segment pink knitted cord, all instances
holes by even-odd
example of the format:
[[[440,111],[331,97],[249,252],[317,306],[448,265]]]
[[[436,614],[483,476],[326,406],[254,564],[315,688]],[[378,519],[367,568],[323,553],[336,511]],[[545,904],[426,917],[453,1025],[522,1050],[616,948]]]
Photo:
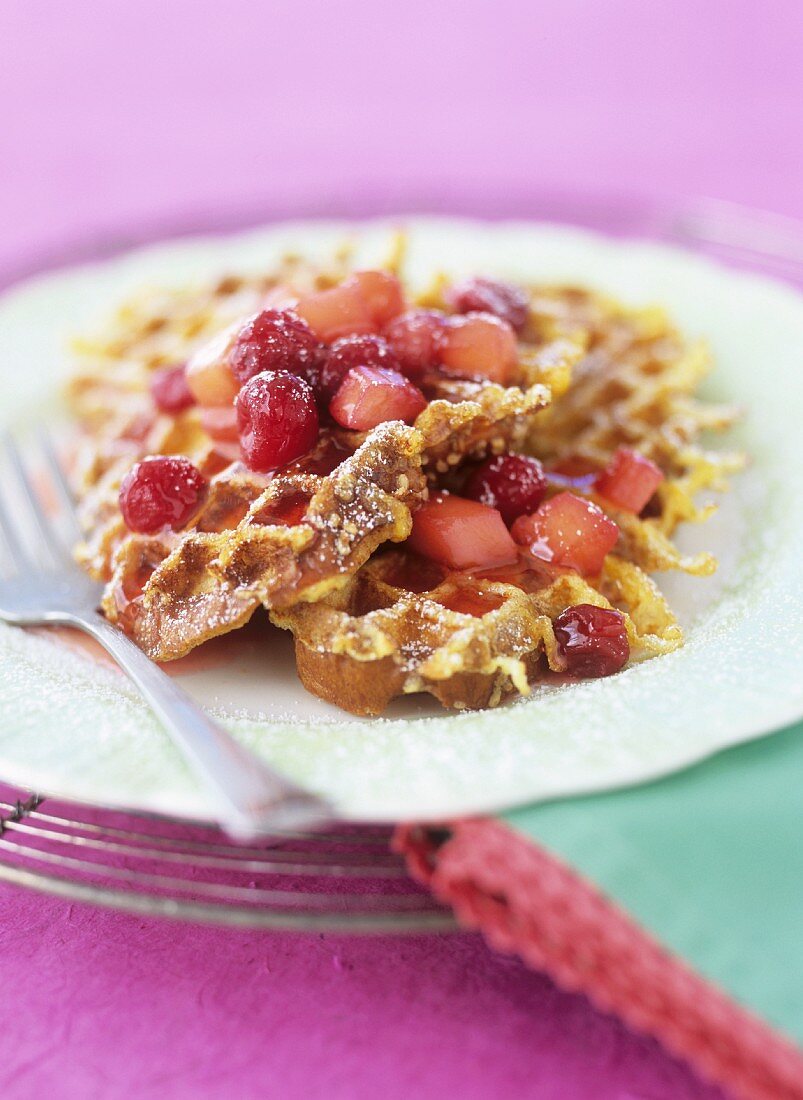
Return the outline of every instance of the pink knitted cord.
[[[741,1100],[803,1100],[803,1057],[789,1041],[673,956],[618,906],[557,858],[496,820],[478,819],[450,824],[448,839],[438,843],[438,835],[419,825],[399,828],[393,845],[406,856],[411,873],[453,908],[462,925],[481,930],[493,948],[522,957],[530,965],[546,972],[564,989],[583,992],[600,1009],[615,1014],[634,1029],[657,1038],[671,1053],[687,1061],[700,1075],[720,1084]]]

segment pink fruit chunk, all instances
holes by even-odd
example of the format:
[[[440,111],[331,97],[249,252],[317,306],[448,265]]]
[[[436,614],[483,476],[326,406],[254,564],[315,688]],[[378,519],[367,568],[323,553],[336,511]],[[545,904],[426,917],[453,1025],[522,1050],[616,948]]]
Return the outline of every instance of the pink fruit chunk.
[[[212,439],[218,442],[239,442],[236,412],[233,404],[230,405],[217,407],[213,406],[201,408],[199,416],[202,427]]]
[[[318,341],[306,322],[288,310],[267,309],[250,318],[239,330],[229,355],[228,363],[232,373],[241,385],[257,374],[266,371],[286,371],[303,377],[316,360],[318,353]]]
[[[597,477],[594,486],[597,492],[616,506],[635,513],[641,512],[663,480],[665,475],[656,464],[637,452],[621,446],[615,453],[608,464]]]
[[[119,494],[119,503],[124,521],[130,530],[142,534],[152,534],[166,527],[176,531],[183,528],[198,510],[206,496],[208,486],[206,480],[194,464],[182,456],[150,456],[135,464],[122,481]]]
[[[262,309],[290,310],[294,311],[299,299],[299,294],[293,287],[286,284],[276,284],[267,291],[262,301]]]
[[[341,384],[330,404],[330,413],[339,425],[352,430],[366,431],[388,420],[401,420],[411,424],[426,406],[426,399],[418,387],[396,371],[380,367],[361,366],[350,370]]]
[[[533,515],[519,517],[512,526],[511,533],[516,542],[528,547],[533,556],[558,566],[573,569],[586,576],[595,576],[601,571],[606,554],[612,550],[618,539],[619,527],[596,505],[569,492],[562,492],[544,502]]]
[[[513,563],[517,558],[517,548],[499,512],[495,508],[445,492],[435,494],[414,513],[412,532],[406,546],[424,556],[456,570],[479,568],[488,569]]]
[[[391,351],[395,356],[403,373],[412,378],[418,378],[426,371],[436,366],[439,362],[441,345],[446,327],[446,315],[434,310],[415,309],[407,311],[394,319],[384,330],[384,336]]]
[[[526,324],[529,307],[529,300],[526,291],[521,287],[505,282],[482,278],[475,278],[454,286],[447,296],[449,303],[456,312],[463,314],[477,311],[490,313],[509,324],[516,333],[520,332]]]
[[[533,457],[514,454],[507,454],[488,459],[473,471],[462,490],[466,496],[497,509],[509,527],[519,516],[534,512],[544,499],[547,483],[541,463]]]
[[[362,366],[383,367],[398,372],[400,365],[383,338],[375,335],[344,337],[334,342],[325,353],[320,371],[318,389],[320,393],[326,400],[330,400],[335,394],[349,370]]]
[[[185,363],[156,369],[150,377],[150,392],[156,406],[160,411],[173,415],[183,411],[195,404],[197,400],[187,384],[186,369]]]
[[[383,327],[404,310],[405,304],[402,285],[398,278],[388,272],[371,270],[356,272],[352,279],[359,289],[368,307],[371,316],[379,327]]]
[[[517,362],[517,343],[515,335],[510,325],[489,313],[470,313],[464,316],[451,317],[445,331],[441,351],[441,366],[444,372],[465,378],[484,378],[504,385],[509,382]]]
[[[378,332],[381,326],[375,319],[359,285],[352,278],[337,286],[305,295],[299,301],[296,311],[320,340],[329,343],[343,336]]]
[[[239,390],[240,385],[233,375],[228,363],[229,355],[243,323],[237,322],[218,333],[197,351],[190,359],[187,365],[186,376],[187,385],[199,404],[203,406],[221,406],[232,403]]]
[[[565,662],[566,671],[571,675],[588,678],[608,676],[620,670],[629,659],[630,649],[624,617],[619,611],[587,604],[580,604],[566,609],[558,616],[553,625],[559,653]]]
[[[240,390],[235,403],[238,431],[243,459],[250,468],[259,472],[268,472],[288,463],[309,451],[317,440],[319,423],[316,401],[311,387],[306,381],[292,374],[279,372],[264,372],[254,376]]]

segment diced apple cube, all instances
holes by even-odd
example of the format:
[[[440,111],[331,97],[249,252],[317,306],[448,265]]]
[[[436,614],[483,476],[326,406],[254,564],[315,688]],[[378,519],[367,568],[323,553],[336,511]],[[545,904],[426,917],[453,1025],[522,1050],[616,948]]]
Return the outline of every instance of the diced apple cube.
[[[399,420],[411,423],[426,406],[426,399],[418,387],[396,371],[381,367],[360,366],[353,368],[347,373],[329,406],[331,415],[342,426],[351,430],[366,431],[386,421]]]
[[[516,561],[518,554],[517,548],[499,512],[495,508],[448,493],[436,493],[414,513],[412,532],[407,544],[415,552],[456,570],[478,568],[487,569],[510,564]]]
[[[552,564],[573,569],[586,576],[594,576],[600,573],[606,554],[612,550],[618,539],[620,529],[598,506],[569,492],[562,492],[543,503],[535,513],[517,518],[510,531],[516,542],[527,547],[534,556]]]
[[[637,452],[621,446],[615,453],[606,467],[597,477],[595,483],[596,491],[616,506],[635,513],[640,513],[652,496],[660,483],[664,480],[664,474],[656,464]]]

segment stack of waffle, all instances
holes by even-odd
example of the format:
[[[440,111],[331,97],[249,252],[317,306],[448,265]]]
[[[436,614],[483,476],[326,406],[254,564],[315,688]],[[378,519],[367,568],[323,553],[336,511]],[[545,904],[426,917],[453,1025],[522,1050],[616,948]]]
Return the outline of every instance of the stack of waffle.
[[[696,502],[704,490],[721,490],[738,459],[701,449],[701,431],[728,427],[733,410],[703,404],[693,396],[710,363],[705,346],[687,344],[659,309],[633,310],[585,289],[531,286],[529,319],[521,337],[518,369],[511,385],[432,376],[421,383],[429,403],[412,426],[390,421],[362,434],[327,425],[312,452],[271,475],[255,473],[205,433],[196,408],[169,417],[154,410],[148,380],[155,368],[183,361],[231,320],[254,312],[273,286],[289,279],[322,287],[342,276],[342,270],[311,272],[291,259],[269,278],[225,279],[209,287],[145,293],[122,307],[102,336],[76,344],[79,366],[69,394],[82,433],[75,467],[87,534],[77,556],[106,585],[103,611],[156,660],[176,659],[208,639],[244,625],[260,606],[294,636],[299,674],[306,689],[356,714],[379,714],[396,695],[428,691],[445,706],[458,709],[492,706],[563,667],[551,624],[563,609],[580,603],[616,608],[624,614],[633,659],[664,653],[682,644],[682,632],[650,573],[674,569],[705,576],[716,567],[710,554],[684,558],[671,539],[679,523],[703,521],[711,509]],[[555,472],[553,489],[569,465],[600,469],[621,445],[637,449],[659,465],[666,477],[649,506],[640,516],[615,509],[581,480],[571,490],[589,496],[617,522],[622,536],[594,579],[536,562],[485,573],[455,572],[416,557],[404,547],[415,511],[433,487],[459,489],[464,468],[482,457],[512,451],[534,455]],[[117,500],[120,481],[132,464],[147,454],[188,455],[210,481],[209,497],[190,529],[144,536],[126,530]],[[446,309],[441,279],[422,301]]]

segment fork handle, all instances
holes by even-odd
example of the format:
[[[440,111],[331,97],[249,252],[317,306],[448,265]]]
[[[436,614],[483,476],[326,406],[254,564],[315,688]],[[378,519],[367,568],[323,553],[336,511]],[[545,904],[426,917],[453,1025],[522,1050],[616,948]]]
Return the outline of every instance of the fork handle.
[[[237,838],[246,839],[285,829],[311,828],[333,818],[332,807],[321,798],[304,790],[282,776],[241,745],[221,726],[214,722],[188,694],[126,636],[99,614],[70,621],[98,641],[136,685],[190,765],[215,799],[218,821],[224,830]]]

